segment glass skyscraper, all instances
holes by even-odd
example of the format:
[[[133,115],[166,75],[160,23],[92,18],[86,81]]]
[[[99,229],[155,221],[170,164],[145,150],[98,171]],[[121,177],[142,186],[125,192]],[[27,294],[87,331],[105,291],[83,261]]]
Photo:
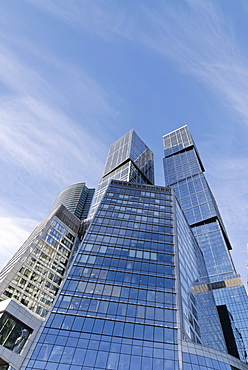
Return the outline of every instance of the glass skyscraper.
[[[88,214],[95,189],[88,189],[84,183],[80,183],[72,185],[64,190],[58,197],[49,216],[38,226],[35,229],[21,247],[3,269],[0,273],[0,301],[9,298],[13,298],[23,305],[40,318],[44,318],[50,308],[57,293],[71,257],[74,252],[75,246],[79,242],[78,237],[80,226],[80,216],[84,215],[85,219]]]
[[[92,218],[83,222],[84,227],[78,231],[81,242],[73,245],[74,256],[55,301],[46,319],[38,329],[37,338],[27,341],[29,350],[24,353],[19,350],[19,365],[15,367],[12,361],[12,370],[46,369],[53,370],[125,370],[248,370],[245,354],[246,322],[241,325],[247,305],[247,298],[241,282],[234,269],[228,249],[230,245],[215,202],[203,174],[203,167],[187,126],[164,137],[166,183],[165,187],[154,185],[153,154],[133,129],[111,145],[92,211]]]
[[[153,153],[141,139],[133,129],[132,129],[111,145],[109,151],[102,177],[97,190],[96,195],[92,209],[92,215],[93,215],[99,204],[106,190],[109,183],[112,179],[148,184],[154,184],[154,166]]]
[[[60,194],[51,213],[32,233],[3,269],[0,273],[0,369],[7,369],[10,362],[13,369],[18,369],[24,358],[41,322],[46,316],[51,307],[60,287],[62,280],[79,245],[85,222],[81,221],[79,217],[83,215],[87,217],[93,195],[95,189],[88,189],[83,183],[73,185]]]
[[[246,291],[239,276],[236,271],[231,258],[229,250],[232,249],[224,226],[214,198],[204,175],[204,168],[191,135],[187,126],[184,126],[163,137],[164,149],[164,161],[165,181],[166,185],[173,188],[204,256],[210,281],[210,287],[213,291],[216,303],[220,316],[229,352],[235,355],[239,355],[240,359],[246,361],[248,350],[248,304]],[[233,330],[229,329],[231,324]]]
[[[85,182],[82,183],[78,183],[71,185],[62,191],[58,196],[52,208],[51,213],[55,210],[62,204],[74,215],[81,220],[87,219],[92,200],[94,195],[95,189],[87,188]]]

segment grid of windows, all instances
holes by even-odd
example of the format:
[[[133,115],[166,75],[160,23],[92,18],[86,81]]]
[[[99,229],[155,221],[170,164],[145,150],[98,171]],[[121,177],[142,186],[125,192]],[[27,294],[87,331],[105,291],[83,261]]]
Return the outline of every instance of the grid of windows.
[[[197,355],[188,353],[183,353],[183,370],[240,370],[240,369],[228,364],[218,360],[207,357]]]
[[[200,164],[196,153],[194,149],[184,151],[172,156],[164,158],[164,165],[166,176],[167,181],[171,184],[181,180],[188,177],[192,176],[200,172],[201,170]]]
[[[60,221],[55,215],[48,222],[44,224],[36,238],[28,247],[31,248],[32,253],[29,252],[27,256],[22,261],[18,270],[10,281],[6,283],[6,287],[1,294],[1,299],[11,298],[15,299],[37,315],[44,318],[51,306],[57,293],[62,280],[75,239],[75,234]]]
[[[189,147],[193,145],[193,140],[187,126],[184,126],[179,129],[172,132],[164,136],[163,137],[163,143],[165,151],[166,156],[168,156],[185,148]]]
[[[248,326],[248,306],[247,295],[244,286],[228,287],[223,288],[223,281],[239,278],[233,265],[229,250],[231,247],[220,215],[214,198],[203,173],[204,169],[201,162],[196,148],[186,125],[170,134],[164,136],[164,142],[165,156],[164,160],[165,180],[166,184],[175,190],[176,195],[200,247],[203,252],[209,278],[211,283],[215,283],[220,282],[219,286],[215,285],[214,295],[217,306],[226,304],[228,310],[232,317],[236,327],[235,331],[239,333],[238,348],[240,358],[245,362],[248,351],[248,342],[247,338]]]
[[[177,369],[176,344],[177,338],[175,275],[173,229],[172,196],[170,190],[159,191],[152,187],[145,189],[136,185],[113,181],[108,189],[79,250],[61,293],[50,316],[38,345],[27,368],[54,368],[69,364],[67,369],[73,369],[77,367],[100,369],[106,368],[111,369]],[[79,341],[75,352],[75,344],[68,355],[68,350],[65,339],[67,332]],[[108,343],[106,352],[100,348]],[[112,349],[118,344],[118,353]],[[170,346],[170,355],[165,356]],[[93,342],[95,347],[91,348]]]
[[[128,181],[133,183],[148,184],[154,184],[154,172],[153,153],[139,137],[134,130],[130,130],[130,131],[114,143],[110,147],[104,170],[103,175],[99,184],[91,214],[94,215],[97,208],[108,186],[112,179],[124,181]]]
[[[94,193],[94,189],[88,189],[84,183],[77,183],[68,187],[61,192],[58,196],[52,208],[51,213],[54,211],[62,204],[73,214],[81,220],[87,218],[89,210]]]
[[[230,255],[226,251],[226,246],[225,242],[223,238],[223,234],[219,224],[218,220],[217,220],[201,225],[197,226],[192,229],[200,245],[205,256],[206,263],[211,282],[217,279],[222,280],[224,279],[224,274],[233,275],[234,267]]]
[[[224,339],[212,291],[208,289],[202,290],[197,288],[199,285],[207,287],[209,283],[207,272],[203,255],[196,242],[192,232],[188,227],[185,217],[179,211],[176,212],[177,232],[177,238],[179,261],[180,287],[181,291],[181,299],[183,319],[183,339],[207,345],[222,351],[226,352],[225,340]]]

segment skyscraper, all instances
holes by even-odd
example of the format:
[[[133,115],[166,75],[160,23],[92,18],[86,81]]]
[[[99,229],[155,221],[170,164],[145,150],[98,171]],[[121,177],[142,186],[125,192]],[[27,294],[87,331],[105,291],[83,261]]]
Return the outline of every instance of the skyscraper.
[[[67,269],[80,241],[82,221],[77,216],[83,215],[87,217],[93,195],[95,189],[87,189],[84,183],[73,185],[65,190],[58,198],[51,213],[33,232],[3,269],[0,274],[0,310],[0,365],[8,363],[5,360],[11,357],[11,363],[17,365],[23,361],[17,355],[22,351],[25,342],[28,338],[32,340],[41,322],[46,316],[55,298]],[[23,356],[27,352],[28,346],[25,346]],[[23,343],[17,346],[18,340]],[[22,338],[22,333],[26,334]]]
[[[239,278],[236,274],[228,250],[230,245],[215,202],[202,172],[203,166],[188,129],[184,127],[173,139],[164,137],[165,145],[165,155],[166,187],[154,185],[153,154],[136,133],[131,130],[111,146],[92,212],[92,218],[84,223],[88,227],[80,244],[74,244],[75,255],[50,312],[38,331],[36,338],[27,340],[14,361],[10,362],[15,370],[36,370],[40,369],[59,370],[101,370],[105,369],[120,370],[248,370],[244,353],[245,322],[241,333],[238,311],[243,315],[248,303]],[[177,198],[173,189],[177,192],[177,185],[186,196]],[[191,212],[184,205],[184,198],[190,198]],[[215,249],[213,256],[208,257],[210,246]],[[190,193],[191,185],[195,191]],[[183,190],[185,183],[188,188]]]
[[[84,215],[86,219],[88,214],[95,189],[88,189],[84,183],[72,185],[64,190],[58,197],[49,216],[33,231],[29,237],[9,262],[0,273],[0,300],[12,297],[26,307],[36,315],[44,318],[49,310],[56,295],[65,272],[73,250],[78,242],[77,240],[80,227],[80,216]]]
[[[71,185],[62,191],[58,196],[52,208],[51,213],[55,210],[62,204],[73,214],[79,219],[82,220],[87,219],[89,211],[94,193],[95,189],[91,189],[87,188],[85,183],[77,183],[72,185]]]
[[[92,209],[92,214],[93,216],[106,190],[108,185],[112,179],[148,184],[154,184],[154,166],[153,153],[141,139],[133,129],[132,129],[111,145],[109,151],[102,177],[97,190],[96,195]]]
[[[44,324],[21,369],[61,369],[65,370],[94,369],[172,370],[212,369],[227,370],[248,369],[247,365],[238,359],[239,354],[234,336],[235,326],[228,315],[228,310],[216,304],[214,297],[214,283],[209,278],[205,261],[206,257],[197,242],[192,231],[193,227],[188,223],[171,187],[162,187],[153,185],[153,168],[152,153],[132,129],[111,147],[103,176],[100,182],[93,212],[94,216],[71,267],[50,315]],[[234,349],[228,348],[227,327],[231,332]],[[136,153],[134,157],[130,148],[134,147],[136,141]],[[223,318],[227,312],[227,324]]]
[[[227,343],[229,352],[235,355],[237,351],[240,358],[245,362],[248,351],[248,304],[246,291],[239,276],[236,271],[231,257],[229,252],[232,248],[221,217],[214,198],[204,175],[204,168],[191,135],[187,126],[184,126],[163,137],[165,159],[164,160],[165,180],[166,185],[173,188],[204,256],[210,281],[210,286],[213,291]],[[233,326],[233,335],[231,330],[229,326]]]

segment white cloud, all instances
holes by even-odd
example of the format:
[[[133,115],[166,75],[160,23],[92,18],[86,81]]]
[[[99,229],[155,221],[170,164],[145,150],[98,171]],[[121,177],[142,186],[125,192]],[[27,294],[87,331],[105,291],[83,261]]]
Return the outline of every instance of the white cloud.
[[[78,126],[61,112],[56,111],[45,104],[31,98],[13,98],[8,101],[4,100],[0,101],[0,124],[1,128],[0,135],[0,148],[1,155],[4,161],[11,161],[23,167],[37,176],[42,176],[43,178],[52,177],[65,183],[77,174],[73,173],[80,168],[82,177],[90,177],[89,173],[94,165],[97,173],[100,169],[102,164],[99,157],[104,149],[104,147],[98,139],[90,135],[84,130],[82,126]]]
[[[0,270],[1,270],[23,243],[27,238],[32,230],[38,225],[36,221],[31,219],[15,218],[10,218],[0,217],[0,222],[1,226],[0,230],[1,250]]]
[[[86,181],[87,186],[91,187],[96,185],[101,175],[107,148],[104,143],[104,138],[108,135],[107,128],[111,130],[112,119],[117,115],[112,102],[104,88],[100,85],[84,71],[83,67],[62,61],[50,51],[25,39],[21,35],[16,38],[11,33],[1,34],[0,55],[0,80],[1,84],[0,114],[1,193],[0,204],[4,206],[4,213],[1,209],[1,228],[0,248],[2,256],[1,263],[8,259],[21,244],[31,231],[29,226],[34,224],[32,217],[36,214],[38,219],[49,212],[48,204],[55,200],[56,195],[66,186],[79,181]],[[53,200],[50,193],[55,194]],[[40,68],[41,61],[44,68]]]
[[[108,134],[107,129],[112,130],[112,120],[116,117],[117,113],[107,92],[79,66],[62,60],[50,51],[41,48],[20,37],[16,40],[11,34],[3,37],[0,46],[0,79],[8,89],[8,95],[0,99],[0,151],[3,159],[22,166],[28,171],[43,178],[50,177],[66,184],[72,179],[81,175],[86,182],[89,178],[95,184],[100,176],[103,165],[102,159],[107,151],[103,140]],[[36,68],[34,60],[41,62],[49,69],[51,77],[49,82],[46,69]],[[17,42],[19,49],[24,50],[24,54],[17,53],[15,49]],[[27,55],[32,57],[33,63],[31,66],[28,58],[19,55]],[[94,167],[94,174],[91,172]]]
[[[247,100],[248,92],[248,78],[247,57],[241,49],[235,33],[235,27],[234,20],[224,16],[221,6],[225,7],[225,5],[210,1],[200,2],[195,0],[179,1],[176,5],[169,2],[146,4],[138,1],[130,12],[128,6],[115,5],[111,2],[104,2],[96,1],[92,2],[84,1],[80,3],[73,1],[69,3],[56,1],[27,0],[31,4],[43,9],[55,17],[75,27],[80,28],[90,35],[114,41],[116,36],[127,39],[131,42],[144,45],[155,52],[173,60],[181,70],[195,76],[205,83],[208,87],[222,102],[227,103],[247,122],[248,116]],[[244,12],[248,11],[244,5]]]

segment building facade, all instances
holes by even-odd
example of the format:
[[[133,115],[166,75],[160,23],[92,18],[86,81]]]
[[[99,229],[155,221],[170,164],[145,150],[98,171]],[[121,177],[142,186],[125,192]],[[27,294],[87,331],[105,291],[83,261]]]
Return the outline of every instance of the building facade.
[[[210,287],[213,291],[216,303],[225,335],[229,353],[239,357],[242,361],[246,361],[248,350],[248,304],[246,291],[239,276],[236,271],[229,251],[232,249],[228,236],[214,198],[204,175],[204,168],[191,135],[187,126],[184,126],[163,137],[164,151],[165,156],[164,161],[165,181],[166,185],[173,188],[190,226],[203,253],[205,260],[210,281]]]
[[[193,343],[210,347],[227,355],[221,368],[231,369],[222,331],[212,292],[200,289],[209,283],[202,253],[199,248],[172,190],[168,188],[136,184],[112,180],[94,217],[48,320],[42,329],[37,343],[24,368],[28,370],[35,369],[145,369],[181,369],[184,355],[186,361],[191,361],[182,350],[182,343]],[[205,361],[203,356],[199,356],[201,361]],[[214,361],[211,368],[216,369]]]
[[[154,184],[154,160],[153,153],[141,139],[133,129],[132,129],[110,146],[103,174],[97,189],[96,195],[92,209],[91,216],[93,216],[106,190],[108,185],[112,179],[148,184]]]
[[[56,211],[38,226],[1,272],[0,277],[0,300],[13,298],[37,316],[41,318],[45,317],[52,304],[57,293],[66,270],[74,244],[77,240],[78,231],[80,226],[80,220],[76,217],[62,205]]]
[[[87,188],[86,184],[84,183],[78,183],[71,185],[62,191],[58,196],[52,208],[51,213],[54,211],[62,204],[73,214],[79,219],[82,220],[86,219],[88,216],[89,210],[91,206],[92,200],[94,195],[95,189],[91,188]]]
[[[63,282],[49,313],[41,326],[36,326],[37,335],[34,340],[27,340],[18,355],[19,363],[9,361],[12,370],[44,369],[55,370],[101,370],[105,369],[120,370],[248,370],[245,354],[245,329],[241,332],[241,318],[247,306],[247,297],[238,289],[243,287],[235,271],[228,250],[230,246],[218,209],[203,174],[203,167],[189,131],[184,127],[176,137],[180,137],[180,141],[165,138],[165,157],[166,187],[154,185],[153,153],[132,129],[111,146],[92,212],[92,218],[81,222],[77,232],[78,242],[72,247],[74,258],[70,258]],[[188,192],[184,198],[176,190],[186,183],[191,190],[190,179],[195,193]],[[243,306],[239,304],[240,316],[233,307],[242,298]],[[192,209],[185,208],[183,200],[188,197]],[[209,258],[210,245],[215,253]],[[198,203],[192,207],[195,196]]]
[[[94,189],[87,189],[84,183],[73,185],[65,190],[66,196],[59,196],[51,213],[33,232],[7,264],[0,273],[0,365],[7,369],[9,362],[14,369],[19,368],[36,333],[39,326],[46,316],[52,305],[67,270],[79,244],[85,222],[81,221],[77,216],[84,214],[87,218]],[[80,185],[80,197],[77,193],[78,185]],[[83,191],[87,196],[83,197]]]

